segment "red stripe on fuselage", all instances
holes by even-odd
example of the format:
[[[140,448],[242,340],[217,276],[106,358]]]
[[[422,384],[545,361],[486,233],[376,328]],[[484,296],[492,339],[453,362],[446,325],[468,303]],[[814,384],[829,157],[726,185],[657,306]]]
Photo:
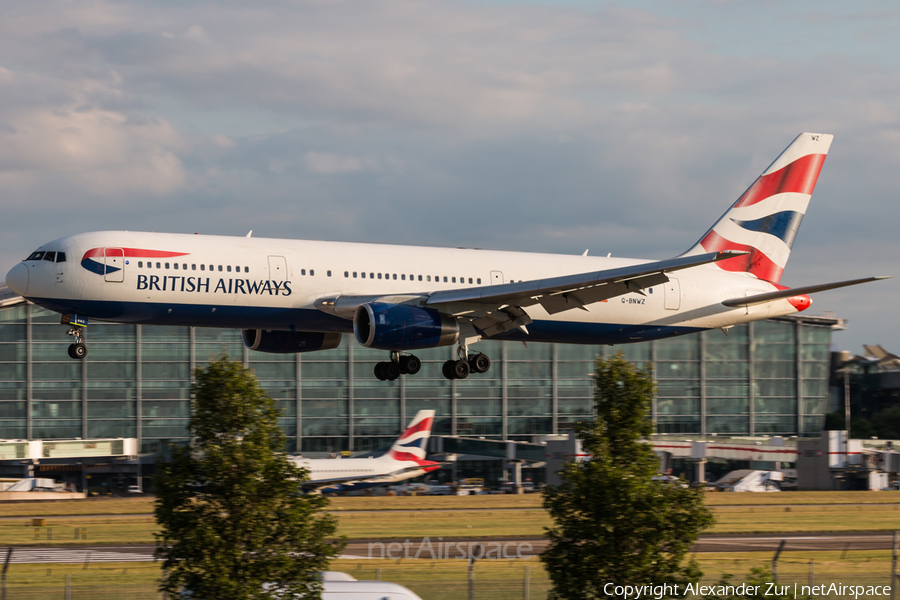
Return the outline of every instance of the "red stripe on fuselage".
[[[88,258],[103,257],[106,250],[122,250],[125,257],[146,258],[168,258],[187,255],[190,253],[185,253],[164,251],[132,248],[96,248],[89,250],[84,254],[83,259]]]
[[[734,207],[750,206],[779,193],[797,193],[810,195],[812,194],[826,155],[822,154],[811,154],[798,159],[775,172],[759,177],[734,205]]]

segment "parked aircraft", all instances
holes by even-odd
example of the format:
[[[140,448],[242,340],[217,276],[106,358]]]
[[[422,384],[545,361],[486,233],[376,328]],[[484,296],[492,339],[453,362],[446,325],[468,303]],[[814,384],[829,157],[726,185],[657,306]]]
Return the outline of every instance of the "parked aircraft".
[[[483,339],[592,344],[617,344],[654,340],[795,313],[809,308],[811,301],[807,294],[880,279],[876,277],[789,289],[779,282],[833,136],[806,132],[799,135],[695,245],[678,257],[656,260],[369,244],[116,231],[77,234],[44,244],[6,274],[7,285],[15,292],[48,309],[59,312],[75,339],[68,352],[76,360],[87,356],[86,331],[89,320],[241,329],[244,343],[256,351],[279,353],[310,352],[338,347],[343,333],[353,333],[361,345],[386,351],[390,359],[375,365],[376,378],[391,380],[418,372],[421,364],[414,350],[458,344],[458,359],[445,362],[442,373],[450,380],[488,371],[491,359],[483,353],[469,353],[470,346]]]
[[[435,410],[420,410],[416,415],[407,428],[386,453],[378,457],[350,459],[314,459],[292,458],[295,464],[309,471],[310,480],[302,484],[303,488],[309,491],[326,492],[347,491],[392,484],[417,477],[440,468],[440,463],[425,460],[428,440],[432,431]]]

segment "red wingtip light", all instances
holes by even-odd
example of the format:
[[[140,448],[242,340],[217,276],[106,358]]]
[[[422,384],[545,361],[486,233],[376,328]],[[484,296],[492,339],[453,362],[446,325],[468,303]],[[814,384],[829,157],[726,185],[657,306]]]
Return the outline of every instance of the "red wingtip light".
[[[803,311],[810,307],[812,303],[812,299],[807,295],[803,294],[804,295],[800,295],[787,298],[787,299],[795,308],[799,312]]]

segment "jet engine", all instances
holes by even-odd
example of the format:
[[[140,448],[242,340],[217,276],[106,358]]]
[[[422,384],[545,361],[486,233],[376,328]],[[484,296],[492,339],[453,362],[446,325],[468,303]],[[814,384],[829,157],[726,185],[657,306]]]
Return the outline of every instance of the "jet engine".
[[[372,348],[396,351],[402,351],[451,345],[457,342],[459,335],[459,327],[456,319],[432,309],[406,305],[373,302],[359,305],[354,316],[354,332],[357,340],[361,345]]]
[[[341,341],[342,335],[338,333],[306,332],[297,332],[270,330],[246,329],[241,332],[243,344],[252,350],[269,353],[291,353],[310,352],[337,348]]]

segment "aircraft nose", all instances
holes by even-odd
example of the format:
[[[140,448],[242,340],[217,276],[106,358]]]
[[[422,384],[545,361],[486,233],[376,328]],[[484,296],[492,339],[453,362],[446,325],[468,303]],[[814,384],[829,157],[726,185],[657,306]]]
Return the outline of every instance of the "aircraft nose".
[[[6,284],[12,291],[21,296],[25,296],[27,292],[29,280],[29,271],[27,266],[23,263],[19,263],[10,270],[6,276]]]

